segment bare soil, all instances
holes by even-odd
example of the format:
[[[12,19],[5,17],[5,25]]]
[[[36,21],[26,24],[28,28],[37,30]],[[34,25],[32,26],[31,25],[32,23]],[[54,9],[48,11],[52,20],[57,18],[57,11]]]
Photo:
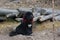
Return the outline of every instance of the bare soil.
[[[9,37],[9,32],[16,28],[20,23],[14,22],[4,22],[0,23],[0,40],[53,40],[54,36],[53,38],[53,31],[52,27],[53,29],[52,22],[48,21],[45,22],[41,23],[42,24],[37,24],[35,28],[33,26],[33,31],[32,36],[27,36],[21,35],[21,34],[13,37]],[[57,21],[53,24],[55,24],[55,33],[54,31],[55,38],[56,40],[60,40],[60,35],[59,37],[60,33],[59,35],[60,31],[60,22],[58,21]]]
[[[53,34],[53,26],[52,25],[53,23],[49,21],[45,21],[47,22],[44,22],[40,24],[36,24],[33,28],[33,32],[32,36],[30,36],[18,35],[13,37],[9,37],[9,32],[16,28],[20,23],[14,22],[4,22],[0,23],[0,40],[53,40],[54,39],[53,35],[54,35],[55,35],[55,39],[56,40],[60,40],[60,35],[59,37],[60,33],[60,21],[58,21],[54,22],[55,29],[54,34]],[[26,1],[24,0],[18,0],[19,2],[14,1],[16,2],[13,1],[15,0],[10,1],[12,0],[0,0],[0,8],[7,8],[12,9],[16,9],[20,7],[37,7],[35,6],[40,7],[52,8],[52,4],[51,1],[45,0],[29,0],[31,1],[27,0]],[[60,0],[56,0],[55,3],[55,8],[60,9]],[[59,34],[59,35],[58,36],[58,34]]]

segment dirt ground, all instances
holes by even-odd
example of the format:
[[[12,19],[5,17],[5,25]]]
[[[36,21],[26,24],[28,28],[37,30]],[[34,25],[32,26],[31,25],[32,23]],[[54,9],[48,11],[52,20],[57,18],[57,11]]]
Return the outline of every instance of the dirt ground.
[[[52,1],[50,0],[0,0],[0,8],[5,8],[12,9],[16,9],[22,7],[31,7],[31,8],[35,7],[39,7],[44,8],[42,7],[51,8],[52,6]],[[55,7],[56,9],[60,9],[60,0],[55,0]]]
[[[47,21],[39,24],[35,24],[33,28],[33,31],[32,36],[30,36],[18,35],[13,37],[9,37],[9,32],[16,28],[20,23],[14,22],[4,22],[0,23],[0,40],[51,40],[55,39],[56,40],[60,40],[60,36],[58,35],[60,32],[60,22],[58,21],[54,22],[55,30],[53,35],[53,26],[52,25],[53,23],[49,21]],[[35,5],[39,7],[43,7],[41,8],[45,7],[50,8],[52,7],[52,4],[48,2],[49,3],[45,4],[46,2],[45,1],[47,0],[37,0],[39,1],[35,0],[34,0],[30,2],[31,1],[27,2],[24,0],[18,2],[20,3],[14,2],[10,2],[10,0],[0,0],[0,8],[7,8],[12,9],[16,9],[20,7],[35,7]],[[55,8],[60,9],[60,0],[56,1],[58,0],[56,0],[55,7]],[[37,2],[38,2],[38,3],[37,4]],[[58,5],[57,6],[57,4],[58,4]],[[54,35],[56,36],[53,36]],[[54,39],[54,37],[55,37],[55,38]]]
[[[0,23],[0,40],[53,40],[54,39],[53,35],[53,31],[52,27],[53,29],[52,22],[48,21],[38,24],[34,25],[37,27],[33,27],[33,31],[32,36],[30,36],[18,35],[13,37],[9,37],[9,32],[16,28],[16,26],[17,26],[21,23],[13,22],[4,22]],[[57,21],[53,24],[55,24],[55,30],[54,34],[55,36],[55,40],[60,40],[60,36],[58,35],[60,32],[60,22],[58,21]]]

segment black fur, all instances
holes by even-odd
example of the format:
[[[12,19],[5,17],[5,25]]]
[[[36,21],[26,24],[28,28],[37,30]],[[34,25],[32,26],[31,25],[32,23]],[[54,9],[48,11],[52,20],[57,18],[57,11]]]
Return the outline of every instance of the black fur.
[[[29,24],[33,25],[32,24],[33,19],[32,21],[33,17],[33,14],[31,12],[27,12],[26,15],[25,13],[23,19],[26,19],[28,21],[23,20],[21,24],[17,27],[16,28],[14,31],[10,32],[9,36],[14,36],[20,34],[24,35],[28,35],[32,34],[32,26],[30,27],[28,27],[28,23]]]

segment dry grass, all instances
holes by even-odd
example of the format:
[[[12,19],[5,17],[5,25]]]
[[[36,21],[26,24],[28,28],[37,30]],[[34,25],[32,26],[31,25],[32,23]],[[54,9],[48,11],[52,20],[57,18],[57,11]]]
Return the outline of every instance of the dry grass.
[[[0,33],[3,34],[7,34],[8,33],[18,26],[20,23],[16,22],[12,20],[6,20],[5,22],[1,22],[0,25]],[[49,20],[47,21],[46,21],[42,23],[35,23],[33,28],[33,32],[36,31],[40,31],[48,29],[52,29],[53,27],[53,22],[50,22]],[[60,21],[55,21],[54,24],[55,28],[56,28],[60,27]]]
[[[13,28],[14,28],[20,24],[16,22],[6,22],[8,21],[0,23],[0,34],[6,34],[13,30]]]
[[[53,22],[47,21],[40,24],[37,24],[35,31],[41,31],[47,29],[52,29],[53,27]],[[56,28],[60,27],[60,21],[55,21],[54,24],[55,28]]]
[[[21,35],[18,35],[14,37],[10,37],[8,36],[11,30],[12,32],[13,28],[17,27],[20,23],[14,22],[10,22],[12,21],[8,22],[10,21],[6,22],[8,21],[0,23],[0,40],[2,39],[3,40],[8,40],[6,39],[11,40],[21,40],[19,39],[24,40],[32,40],[32,39],[36,40],[34,39],[38,40],[42,39],[42,40],[46,39],[44,40],[51,38],[50,40],[54,39],[53,38],[53,33],[50,33],[53,31],[45,30],[46,29],[52,29],[52,22],[48,21],[44,22],[40,24],[36,24],[35,26],[37,27],[32,29],[34,29],[33,32],[33,36],[29,37]],[[55,28],[56,28],[60,27],[60,21],[57,21],[53,24],[55,24]],[[56,40],[60,38],[56,36]],[[43,32],[43,30],[44,30],[44,31]],[[57,35],[57,34],[56,33],[56,35]]]

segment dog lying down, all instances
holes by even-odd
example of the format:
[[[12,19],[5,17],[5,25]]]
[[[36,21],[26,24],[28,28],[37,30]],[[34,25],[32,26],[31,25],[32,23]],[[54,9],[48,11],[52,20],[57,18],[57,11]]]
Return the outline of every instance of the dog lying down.
[[[31,12],[27,12],[27,13],[23,15],[23,19],[20,25],[16,27],[16,29],[11,32],[10,32],[9,36],[14,36],[19,34],[26,35],[31,35],[32,33],[32,26],[33,18],[33,14]]]

